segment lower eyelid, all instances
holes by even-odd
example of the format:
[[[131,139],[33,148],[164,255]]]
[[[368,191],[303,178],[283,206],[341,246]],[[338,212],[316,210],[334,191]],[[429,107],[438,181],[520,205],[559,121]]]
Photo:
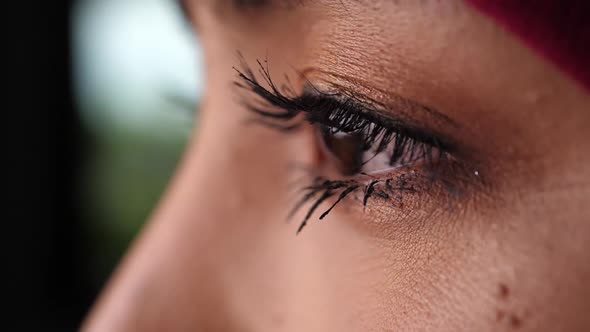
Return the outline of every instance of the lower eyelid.
[[[322,218],[331,212],[341,204],[345,205],[351,201],[351,197],[364,208],[376,201],[388,202],[385,204],[379,203],[375,208],[378,210],[390,208],[396,210],[415,209],[419,206],[428,206],[435,208],[446,205],[452,195],[448,192],[444,181],[431,177],[431,173],[425,164],[417,164],[410,166],[404,166],[375,175],[359,175],[339,180],[327,180],[322,177],[317,178],[318,186],[309,186],[307,191],[303,191],[305,195],[325,184],[324,189],[317,191],[313,198],[308,200],[312,204],[302,225],[305,226],[308,220],[317,214]],[[330,203],[330,207],[321,214],[315,210],[320,208],[316,203]],[[334,189],[330,189],[333,184],[345,183],[346,185]],[[342,193],[346,194],[346,199],[341,199]],[[331,193],[328,198],[324,197],[326,193]]]
[[[355,205],[364,207],[371,206],[371,211],[397,211],[404,210],[403,215],[418,214],[417,210],[446,208],[453,200],[460,200],[465,187],[459,179],[463,177],[464,169],[453,156],[446,152],[438,152],[437,157],[432,160],[425,158],[418,159],[403,165],[399,165],[368,174],[364,173],[349,176],[345,176],[325,165],[314,167],[314,176],[320,182],[324,181],[328,182],[326,189],[318,190],[314,196],[306,201],[310,204],[305,218],[324,217],[340,206]],[[334,183],[346,183],[346,185],[330,190],[330,185]],[[302,193],[305,195],[319,188],[312,185]],[[342,194],[346,195],[345,199],[340,199]]]

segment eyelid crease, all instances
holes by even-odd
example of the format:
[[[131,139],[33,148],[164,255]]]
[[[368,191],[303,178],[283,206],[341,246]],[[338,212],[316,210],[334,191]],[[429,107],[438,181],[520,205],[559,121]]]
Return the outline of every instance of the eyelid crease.
[[[352,98],[361,101],[366,104],[370,105],[378,111],[386,116],[389,114],[388,109],[393,109],[397,111],[396,117],[406,116],[410,120],[424,115],[436,122],[442,123],[446,126],[451,126],[457,130],[461,127],[458,123],[447,115],[439,111],[432,107],[422,104],[417,101],[406,98],[391,91],[387,91],[377,88],[359,80],[359,79],[313,67],[308,67],[303,70],[298,72],[300,78],[309,84],[309,76],[317,77],[317,81],[324,83],[327,87],[326,90],[335,90]],[[368,93],[363,93],[358,90],[375,91],[380,95],[387,96],[387,102],[378,101],[373,98],[369,97]],[[344,83],[334,83],[336,82],[346,82]],[[317,82],[314,86],[318,86]]]
[[[373,123],[396,131],[401,132],[417,141],[437,146],[443,149],[447,152],[452,152],[455,148],[456,144],[449,139],[440,135],[434,135],[426,130],[422,129],[418,123],[404,117],[398,117],[396,113],[379,110],[366,103],[353,97],[336,93],[328,93],[322,92],[314,88],[306,87],[303,94],[295,100],[304,107],[311,108],[321,106],[322,103],[332,103],[331,108],[347,109],[350,112],[360,113],[365,119]]]

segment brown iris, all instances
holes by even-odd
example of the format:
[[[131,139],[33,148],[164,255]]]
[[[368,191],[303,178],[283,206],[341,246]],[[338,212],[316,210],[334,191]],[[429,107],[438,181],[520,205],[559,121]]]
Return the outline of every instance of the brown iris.
[[[329,129],[325,129],[321,131],[321,137],[324,147],[327,151],[328,156],[332,158],[341,174],[347,176],[351,176],[359,173],[363,165],[363,157],[365,152],[363,148],[363,140],[360,134],[349,134],[340,132],[336,133],[331,132]]]

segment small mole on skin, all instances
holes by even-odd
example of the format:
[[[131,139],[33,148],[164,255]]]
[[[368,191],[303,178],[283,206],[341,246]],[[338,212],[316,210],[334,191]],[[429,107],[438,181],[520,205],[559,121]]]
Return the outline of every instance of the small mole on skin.
[[[500,283],[499,286],[499,294],[498,292],[500,299],[504,300],[508,298],[510,294],[510,291],[508,287],[504,284]]]
[[[510,323],[512,327],[517,328],[521,327],[522,325],[522,320],[518,317],[515,315],[511,315],[510,319]]]

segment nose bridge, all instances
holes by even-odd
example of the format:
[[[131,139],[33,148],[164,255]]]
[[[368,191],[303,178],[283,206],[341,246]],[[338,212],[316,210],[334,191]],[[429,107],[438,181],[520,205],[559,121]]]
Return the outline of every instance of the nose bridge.
[[[281,225],[286,212],[281,208],[284,204],[287,167],[276,160],[284,160],[278,155],[289,150],[277,134],[265,128],[252,128],[228,96],[221,98],[209,99],[203,104],[200,131],[196,133],[168,190],[147,226],[120,267],[90,321],[91,331],[119,330],[137,330],[139,326],[157,326],[174,320],[200,327],[204,325],[216,330],[227,330],[236,309],[228,305],[238,292],[257,291],[257,287],[239,287],[240,283],[246,285],[248,281],[240,281],[240,272],[254,265],[251,280],[257,280],[266,270],[261,268],[260,259],[272,266],[273,256],[265,247],[270,239],[269,225]]]
[[[209,97],[203,105],[201,131],[195,137],[180,172],[161,210],[154,218],[153,242],[163,241],[167,252],[160,254],[161,260],[177,260],[166,264],[174,265],[175,274],[182,277],[176,282],[182,285],[189,284],[188,291],[178,295],[189,296],[187,300],[199,304],[197,316],[208,325],[215,328],[219,322],[231,322],[232,318],[243,323],[253,316],[253,305],[263,312],[272,312],[272,307],[263,303],[285,302],[283,292],[276,287],[285,280],[285,261],[289,254],[287,242],[294,241],[296,225],[285,225],[292,193],[289,189],[292,171],[288,165],[305,155],[306,149],[301,145],[309,142],[250,123],[249,114],[227,95],[220,94]]]
[[[218,271],[223,267],[223,253],[224,243],[222,235],[223,210],[216,192],[205,192],[201,189],[209,183],[201,182],[206,179],[193,172],[194,166],[199,167],[191,151],[185,159],[180,172],[151,220],[116,273],[87,326],[88,331],[116,331],[157,330],[156,326],[165,326],[168,330],[174,327],[184,331],[188,327],[207,325],[218,328],[213,324],[224,321],[214,317],[227,316],[223,311],[223,283]],[[179,327],[176,322],[184,324]]]

